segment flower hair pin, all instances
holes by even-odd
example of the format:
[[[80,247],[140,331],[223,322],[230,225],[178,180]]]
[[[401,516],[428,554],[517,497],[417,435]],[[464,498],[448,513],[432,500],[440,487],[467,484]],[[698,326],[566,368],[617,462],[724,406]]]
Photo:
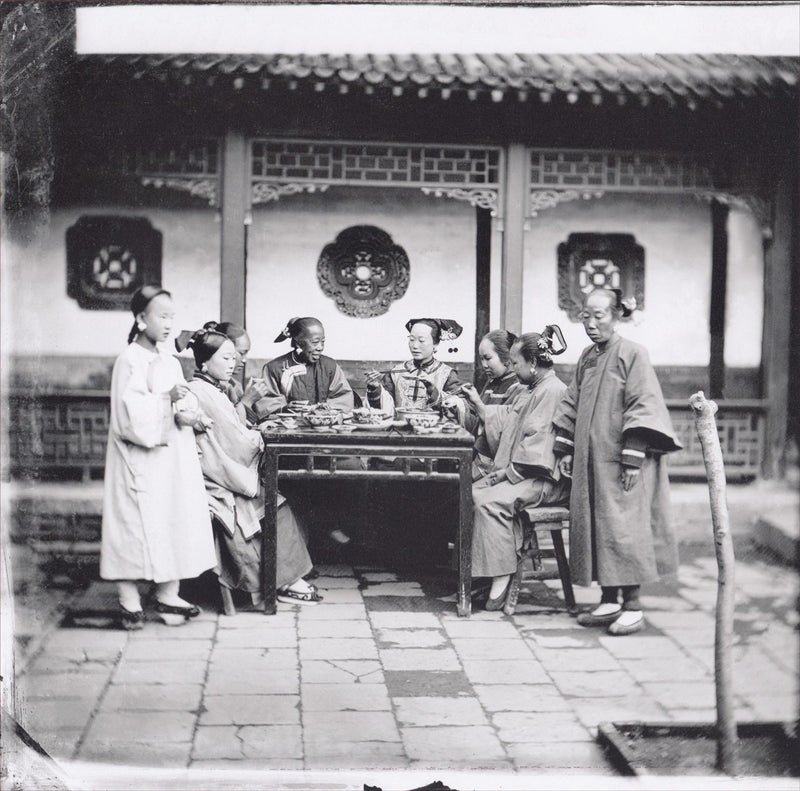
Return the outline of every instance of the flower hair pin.
[[[537,342],[537,346],[540,350],[540,356],[548,362],[552,362],[552,356],[556,356],[561,354],[568,348],[562,332],[558,325],[547,325],[542,332]],[[557,343],[554,343],[554,338]]]
[[[623,310],[626,315],[631,315],[637,308],[637,302],[635,297],[631,296],[620,300],[620,306]]]

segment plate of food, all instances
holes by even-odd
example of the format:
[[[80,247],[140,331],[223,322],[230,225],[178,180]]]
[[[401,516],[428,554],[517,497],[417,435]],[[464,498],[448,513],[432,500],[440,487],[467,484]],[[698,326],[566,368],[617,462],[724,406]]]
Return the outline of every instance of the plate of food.
[[[352,415],[352,423],[348,424],[359,430],[376,430],[388,428],[393,424],[393,420],[392,416],[378,410],[374,410],[367,408],[358,408],[353,410]]]

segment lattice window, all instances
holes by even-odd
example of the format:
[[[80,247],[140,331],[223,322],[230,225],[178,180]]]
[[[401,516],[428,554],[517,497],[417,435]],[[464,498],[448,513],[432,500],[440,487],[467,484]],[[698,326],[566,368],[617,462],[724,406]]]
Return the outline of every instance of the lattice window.
[[[760,413],[733,409],[721,411],[716,414],[717,428],[725,466],[728,473],[758,476],[763,453],[763,422]],[[676,471],[682,468],[689,470],[702,470],[704,466],[701,444],[697,436],[693,414],[687,409],[670,411],[673,427],[683,446],[683,450],[670,455],[670,469]]]
[[[321,141],[298,141],[254,140],[252,144],[252,175],[254,180],[296,182],[363,184],[373,186],[443,186],[479,187],[498,186],[500,178],[500,149],[425,145],[408,145],[365,143],[333,143]]]
[[[556,188],[613,191],[657,190],[672,191],[709,188],[714,187],[709,169],[688,158],[671,153],[533,149],[530,153],[530,189],[551,189]]]
[[[93,470],[103,470],[108,434],[110,405],[107,397],[91,398],[79,396],[54,395],[34,398],[12,396],[9,400],[10,422],[9,441],[13,465],[18,471],[31,472],[46,470],[79,472],[87,479]]]
[[[120,155],[117,169],[126,175],[136,176],[143,186],[164,187],[185,192],[206,201],[213,206],[219,205],[220,149],[220,140],[215,138],[204,138],[195,140],[161,142],[157,141],[149,146],[139,146],[126,149]]]
[[[126,149],[122,154],[121,168],[123,173],[141,176],[166,176],[189,175],[217,176],[219,172],[220,153],[218,138],[182,141],[178,140],[167,142],[159,141],[149,146],[139,146]]]

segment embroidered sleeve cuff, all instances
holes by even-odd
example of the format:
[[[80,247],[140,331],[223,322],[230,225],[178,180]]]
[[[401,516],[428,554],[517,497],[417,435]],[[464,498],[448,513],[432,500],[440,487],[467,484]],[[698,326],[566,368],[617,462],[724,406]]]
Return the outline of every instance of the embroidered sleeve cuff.
[[[506,470],[506,477],[509,482],[513,484],[519,483],[525,479],[518,469],[513,464],[509,464]]]
[[[561,456],[574,454],[574,442],[569,438],[565,436],[557,436],[554,442],[553,451],[555,455]]]
[[[622,464],[631,467],[640,468],[644,461],[646,453],[642,451],[629,448],[624,448],[622,451]]]

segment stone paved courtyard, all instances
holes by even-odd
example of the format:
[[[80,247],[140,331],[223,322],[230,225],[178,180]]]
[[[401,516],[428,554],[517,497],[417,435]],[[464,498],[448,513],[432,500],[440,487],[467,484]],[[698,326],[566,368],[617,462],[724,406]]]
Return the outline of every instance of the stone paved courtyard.
[[[146,788],[146,767],[176,770],[182,788],[218,787],[235,775],[239,788],[251,769],[263,788],[362,788],[364,783],[397,789],[421,785],[438,779],[459,789],[455,779],[468,777],[475,788],[546,788],[542,775],[617,788],[622,781],[595,741],[598,722],[631,720],[705,722],[714,720],[713,654],[716,565],[712,555],[683,553],[678,586],[650,586],[644,598],[648,625],[642,633],[621,638],[578,626],[564,609],[558,582],[536,583],[513,617],[477,610],[470,619],[458,619],[447,582],[343,565],[321,567],[317,583],[326,600],[316,608],[279,604],[276,616],[244,612],[228,618],[209,606],[200,618],[178,629],[151,622],[141,632],[61,627],[51,632],[17,678],[22,723],[72,777],[83,777],[83,787],[113,788],[102,767],[128,767],[119,787]],[[736,707],[739,721],[794,720],[798,715],[796,582],[794,570],[754,554],[738,562],[735,652]],[[599,592],[576,587],[579,604],[594,604]],[[314,785],[310,778],[335,773],[341,785]],[[764,781],[759,787],[784,787],[780,781]]]

